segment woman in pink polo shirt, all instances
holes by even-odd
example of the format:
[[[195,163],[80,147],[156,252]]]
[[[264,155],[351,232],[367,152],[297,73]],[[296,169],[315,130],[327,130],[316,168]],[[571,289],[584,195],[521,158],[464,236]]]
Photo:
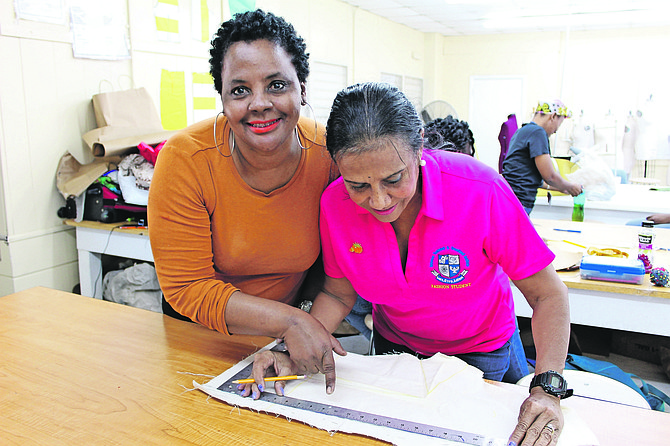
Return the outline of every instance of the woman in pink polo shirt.
[[[338,93],[327,124],[326,141],[329,153],[338,166],[342,177],[330,185],[322,195],[320,222],[326,281],[310,312],[332,333],[351,309],[359,295],[373,304],[374,345],[376,354],[408,352],[425,358],[439,352],[458,357],[483,371],[486,379],[515,382],[528,372],[516,324],[510,280],[520,289],[533,309],[532,328],[537,353],[536,374],[529,397],[521,407],[519,423],[510,438],[510,444],[520,444],[525,437],[532,444],[555,442],[564,424],[558,401],[569,394],[560,373],[564,367],[569,337],[569,314],[567,290],[551,265],[554,255],[538,235],[508,183],[494,170],[464,154],[424,148],[423,128],[415,109],[402,92],[386,83],[357,84]],[[332,352],[326,339],[304,339],[304,346],[289,345],[290,359],[274,353],[256,359],[254,377],[260,385],[265,372],[325,372],[327,392],[334,391],[335,378]],[[255,398],[258,394],[256,384],[252,385]]]

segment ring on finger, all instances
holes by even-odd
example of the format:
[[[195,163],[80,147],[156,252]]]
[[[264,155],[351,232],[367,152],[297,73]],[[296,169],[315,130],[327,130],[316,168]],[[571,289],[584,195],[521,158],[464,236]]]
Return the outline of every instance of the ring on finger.
[[[552,436],[556,429],[555,428],[552,424],[547,424],[545,427],[545,429],[549,430],[549,431]]]

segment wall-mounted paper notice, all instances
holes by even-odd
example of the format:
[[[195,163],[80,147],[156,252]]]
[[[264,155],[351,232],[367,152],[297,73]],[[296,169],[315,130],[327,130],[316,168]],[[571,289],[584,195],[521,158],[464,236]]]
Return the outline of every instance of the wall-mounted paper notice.
[[[130,58],[129,46],[126,34],[125,3],[120,0],[72,0],[70,9],[71,25],[73,36],[73,55],[77,58],[82,58],[106,60],[120,60]]]
[[[14,0],[16,17],[20,19],[58,24],[64,25],[66,22],[66,9],[64,4],[64,0]]]
[[[178,130],[186,127],[187,123],[185,75],[184,71],[170,71],[163,69],[161,73],[160,100],[160,109],[161,121],[164,129],[169,130]]]
[[[181,42],[179,24],[180,17],[179,0],[156,0],[154,8],[154,13],[158,40],[169,42],[176,43]]]
[[[193,105],[193,115],[194,123],[216,115],[219,98],[213,84],[212,76],[208,73],[203,73],[193,72],[192,77]]]
[[[213,0],[191,0],[191,35],[193,40],[209,43],[221,23],[221,3]]]

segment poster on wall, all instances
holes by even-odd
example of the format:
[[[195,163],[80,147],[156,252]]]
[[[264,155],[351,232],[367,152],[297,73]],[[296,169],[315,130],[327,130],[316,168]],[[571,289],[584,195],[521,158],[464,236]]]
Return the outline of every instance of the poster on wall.
[[[29,20],[34,21],[65,25],[66,21],[66,9],[64,0],[14,0],[15,12],[17,19]]]
[[[125,3],[121,0],[71,0],[70,14],[71,28],[73,40],[72,45],[74,58],[81,58],[105,60],[121,60],[130,58],[129,41],[128,43],[125,9]]]

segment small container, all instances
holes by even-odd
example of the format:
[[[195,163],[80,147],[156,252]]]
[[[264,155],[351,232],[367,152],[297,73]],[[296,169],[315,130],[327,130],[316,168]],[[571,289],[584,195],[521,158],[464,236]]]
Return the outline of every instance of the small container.
[[[591,255],[584,255],[580,264],[580,275],[582,279],[596,280],[636,284],[642,284],[644,279],[645,271],[644,265],[642,261],[638,259]]]
[[[642,226],[638,232],[638,258],[643,262],[645,269],[645,273],[650,273],[653,268],[654,258],[654,253],[653,244],[655,236],[654,229],[654,221],[642,221]]]
[[[573,198],[573,206],[572,221],[583,222],[584,218],[585,195],[582,191],[582,193],[574,197]]]

